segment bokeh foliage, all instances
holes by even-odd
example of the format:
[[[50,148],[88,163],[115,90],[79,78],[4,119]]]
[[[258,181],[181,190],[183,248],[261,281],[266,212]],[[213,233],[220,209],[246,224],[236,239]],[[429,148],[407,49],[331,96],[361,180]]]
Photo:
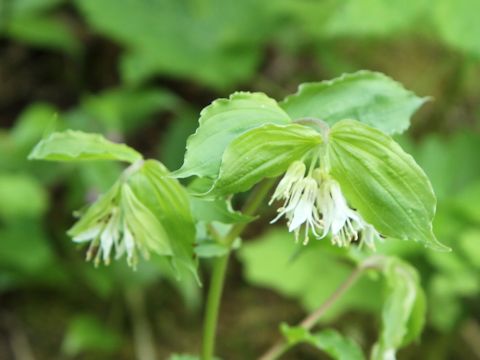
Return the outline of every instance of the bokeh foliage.
[[[83,253],[68,241],[64,231],[73,223],[71,212],[108,189],[121,172],[121,165],[105,162],[75,166],[28,162],[27,157],[34,145],[53,128],[98,132],[113,140],[123,140],[151,157],[160,158],[172,171],[181,167],[187,137],[196,129],[199,111],[216,97],[225,97],[235,90],[264,91],[280,100],[301,82],[325,80],[365,68],[384,72],[424,97],[433,96],[412,122],[412,131],[399,139],[431,178],[438,201],[434,230],[439,240],[453,249],[453,253],[437,253],[411,243],[392,241],[379,245],[379,252],[399,256],[419,270],[428,305],[427,330],[420,345],[400,353],[400,358],[472,358],[478,355],[480,276],[480,179],[479,86],[476,80],[480,74],[480,3],[475,0],[324,0],[222,1],[128,0],[4,0],[0,2],[0,289],[8,304],[0,315],[0,328],[11,337],[16,326],[11,326],[11,313],[29,335],[36,336],[39,330],[36,313],[44,308],[35,300],[44,293],[59,310],[52,315],[59,317],[57,330],[50,330],[50,336],[60,338],[49,347],[32,342],[33,351],[49,359],[56,354],[132,358],[135,345],[135,325],[146,310],[160,342],[159,354],[165,357],[172,351],[196,352],[198,337],[195,331],[202,290],[194,280],[180,283],[160,259],[141,264],[134,274],[120,264],[96,270],[83,262]],[[246,349],[243,342],[234,338],[246,329],[225,330],[232,339],[221,345],[220,352],[244,351],[244,358],[269,344],[275,334],[278,321],[298,319],[294,315],[285,319],[281,312],[314,308],[350,271],[344,255],[318,242],[291,258],[291,239],[280,229],[265,231],[268,214],[243,241],[231,291],[241,299],[240,307],[247,315],[257,309],[253,305],[266,291],[271,302],[285,306],[277,313],[267,313],[270,335]],[[327,316],[324,320],[354,336],[364,348],[376,341],[372,326],[364,328],[366,320],[377,319],[374,328],[380,329],[381,279],[366,276]],[[210,211],[222,211],[227,223],[234,217],[225,204],[198,204],[204,217]],[[209,246],[207,231],[197,254],[214,256],[224,250]],[[189,341],[172,340],[166,322]],[[175,312],[182,320],[179,326],[168,312],[168,304],[177,306]],[[298,356],[311,356],[309,348],[301,348]],[[245,296],[243,290],[245,282],[254,286]],[[226,299],[234,303],[235,295]],[[182,299],[185,307],[176,304]]]

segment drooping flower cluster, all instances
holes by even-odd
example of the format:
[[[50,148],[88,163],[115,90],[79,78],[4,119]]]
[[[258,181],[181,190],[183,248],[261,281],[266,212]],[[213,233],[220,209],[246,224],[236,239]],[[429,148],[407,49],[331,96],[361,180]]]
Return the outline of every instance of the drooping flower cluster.
[[[124,208],[121,203],[122,199],[122,191],[121,186],[115,184],[112,189],[89,208],[82,218],[69,232],[75,242],[80,243],[90,242],[86,257],[88,261],[93,260],[96,266],[102,261],[107,265],[109,264],[112,251],[115,253],[115,259],[120,259],[126,252],[127,262],[130,266],[134,266],[137,260],[136,249],[138,242],[136,243],[127,223]],[[148,256],[148,251],[143,250],[144,255]]]
[[[300,161],[295,161],[290,166],[278,185],[271,199],[269,205],[276,201],[284,201],[283,206],[278,209],[278,215],[272,222],[276,221],[284,216],[287,220],[289,232],[294,232],[297,242],[302,229],[304,233],[304,244],[308,244],[310,232],[317,238],[322,239],[331,233],[331,240],[333,244],[342,247],[348,246],[352,242],[357,241],[371,248],[375,248],[375,241],[380,239],[380,235],[371,224],[367,223],[356,210],[350,208],[341,190],[339,183],[326,172],[319,168],[307,172],[305,164]]]
[[[88,262],[94,258],[94,262],[97,266],[102,259],[107,266],[110,262],[110,255],[114,249],[115,259],[120,259],[126,252],[127,256],[127,261],[129,265],[133,266],[136,260],[135,249],[135,243],[132,235],[128,227],[125,223],[119,207],[112,207],[110,213],[98,220],[98,225],[84,231],[73,237],[73,241],[79,243],[90,242],[86,257]]]
[[[133,164],[124,171],[117,181],[105,194],[101,196],[84,211],[68,233],[76,243],[88,244],[87,260],[93,260],[96,266],[102,262],[108,265],[111,258],[118,259],[125,256],[129,266],[135,268],[140,254],[147,261],[151,253],[169,258],[175,272],[179,264],[195,272],[195,265],[193,254],[193,245],[195,237],[195,225],[191,216],[187,194],[178,182],[170,177],[167,169],[160,162],[153,160],[147,160]]]
[[[128,184],[118,182],[103,196],[90,206],[80,219],[68,232],[74,241],[78,243],[90,243],[86,257],[87,261],[93,260],[97,266],[102,260],[107,266],[110,262],[111,254],[115,253],[114,258],[117,260],[126,254],[127,264],[135,269],[139,253],[147,260],[151,251],[165,255],[171,254],[171,250],[168,245],[160,243],[160,238],[164,237],[165,231],[162,226],[149,210],[140,202]]]

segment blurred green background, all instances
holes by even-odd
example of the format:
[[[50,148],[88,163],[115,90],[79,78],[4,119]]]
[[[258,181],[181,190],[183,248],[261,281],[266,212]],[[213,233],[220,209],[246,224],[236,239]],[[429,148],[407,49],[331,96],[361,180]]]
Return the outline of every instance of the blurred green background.
[[[226,97],[235,90],[263,91],[278,100],[295,91],[299,83],[333,78],[345,72],[367,69],[384,72],[421,96],[433,97],[415,116],[409,134],[398,139],[407,151],[411,152],[430,177],[439,200],[434,228],[439,240],[453,248],[453,253],[436,253],[412,243],[387,242],[378,251],[402,256],[419,270],[428,301],[428,324],[420,342],[399,352],[399,359],[480,359],[480,219],[480,1],[476,0],[131,0],[0,0],[0,359],[166,359],[172,352],[193,353],[199,351],[203,289],[192,279],[178,283],[166,267],[154,259],[133,273],[122,263],[96,269],[84,260],[84,253],[64,234],[74,221],[71,213],[107,189],[123,169],[106,161],[78,166],[27,162],[26,157],[33,146],[56,120],[62,127],[102,133],[110,139],[128,143],[147,156],[160,159],[172,171],[182,164],[186,137],[196,129],[199,111],[217,97]],[[224,359],[253,359],[276,339],[279,321],[296,322],[317,305],[345,278],[349,270],[323,242],[309,246],[300,262],[288,263],[293,239],[279,227],[266,229],[274,210],[265,208],[266,215],[252,227],[231,269],[221,311],[219,353]],[[324,321],[357,340],[367,350],[378,332],[381,293],[377,279],[364,279],[332,310]],[[319,359],[319,354],[302,346],[285,359]],[[206,275],[209,264],[204,264],[201,271]]]

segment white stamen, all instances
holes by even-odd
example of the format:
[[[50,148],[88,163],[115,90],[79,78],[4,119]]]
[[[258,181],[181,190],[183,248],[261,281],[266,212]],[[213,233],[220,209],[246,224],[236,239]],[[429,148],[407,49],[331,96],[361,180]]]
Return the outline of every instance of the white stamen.
[[[275,200],[287,199],[290,192],[292,188],[299,178],[303,178],[305,174],[306,168],[304,163],[299,161],[294,161],[289,167],[287,171],[284,176],[279,183],[269,203],[270,206]]]
[[[325,238],[330,233],[332,244],[343,247],[348,246],[353,241],[361,240],[360,245],[365,245],[373,249],[376,240],[381,239],[378,233],[371,225],[364,221],[358,212],[349,207],[338,182],[333,179],[330,175],[317,168],[305,176],[306,166],[302,163],[297,161],[291,164],[285,175],[279,183],[269,203],[270,204],[277,200],[284,200],[283,206],[278,209],[278,215],[271,222],[275,222],[282,217],[286,218],[289,231],[294,232],[296,243],[302,227],[304,227],[305,237],[303,244],[308,244],[310,230],[317,239]]]

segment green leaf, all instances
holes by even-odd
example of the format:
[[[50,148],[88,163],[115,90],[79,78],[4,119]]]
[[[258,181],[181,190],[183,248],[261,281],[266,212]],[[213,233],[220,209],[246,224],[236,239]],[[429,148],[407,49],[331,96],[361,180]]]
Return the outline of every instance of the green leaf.
[[[110,89],[99,94],[87,96],[82,102],[82,108],[93,118],[97,121],[103,122],[109,131],[115,131],[128,132],[134,129],[141,127],[152,114],[161,110],[172,110],[182,105],[174,95],[166,90],[149,88],[139,89],[133,89],[117,88],[115,89]]]
[[[185,354],[173,354],[167,359],[170,360],[200,360],[200,357],[195,355]],[[221,360],[221,359],[217,357],[213,357],[212,360]]]
[[[49,17],[45,15],[36,15],[32,16],[23,16],[15,18],[7,25],[7,34],[18,41],[41,47],[63,50],[71,54],[77,54],[80,49],[80,44],[78,40],[74,35],[66,22],[54,17]]]
[[[417,241],[437,250],[449,250],[437,241],[432,229],[432,221],[435,213],[436,199],[430,183],[427,177],[411,156],[404,152],[401,148],[392,138],[380,131],[356,121],[346,120],[338,123],[331,129],[328,151],[331,168],[331,173],[340,184],[343,192],[353,208],[357,209],[367,222],[371,224],[383,235],[400,239]]]
[[[473,55],[478,58],[480,55],[480,44],[478,40],[480,33],[480,26],[477,15],[480,11],[480,2],[473,0],[443,0],[436,3],[432,8],[433,21],[441,38],[449,45],[453,47]]]
[[[99,197],[96,201],[83,211],[80,211],[76,213],[80,218],[67,232],[68,235],[73,238],[83,233],[89,229],[96,227],[102,219],[106,218],[110,212],[112,206],[118,205],[119,199],[121,195],[120,182],[117,181],[107,192]]]
[[[151,250],[159,255],[168,256],[178,275],[182,274],[182,270],[176,266],[181,265],[196,275],[196,264],[193,251],[195,236],[195,228],[186,191],[160,162],[153,160],[137,162],[125,170],[119,179],[106,194],[102,196],[87,209],[81,216],[80,220],[69,230],[68,234],[78,242],[93,241],[95,246],[107,242],[102,239],[102,235],[117,232],[124,236],[127,228],[132,237],[130,245],[119,243],[125,239],[116,240],[115,250],[118,256],[122,255],[121,247],[127,245],[134,250],[128,253],[129,265],[136,266],[136,255],[139,251],[145,258]],[[109,257],[104,254],[104,260],[108,265]],[[101,260],[97,256],[96,261]]]
[[[425,138],[419,146],[417,160],[420,165],[425,171],[431,181],[438,199],[449,199],[453,195],[457,196],[459,189],[467,189],[477,181],[480,177],[480,163],[477,159],[477,155],[480,151],[480,136],[473,132],[459,131],[446,138],[442,137],[437,134],[432,134]],[[457,160],[462,158],[462,162]]]
[[[169,125],[168,129],[164,133],[158,146],[159,156],[160,160],[170,169],[177,169],[181,167],[184,161],[185,148],[188,137],[196,131],[198,123],[198,113],[185,104],[183,104],[180,111]]]
[[[456,171],[452,171],[455,165],[453,157],[451,153],[452,148],[452,144],[448,144],[444,141],[436,134],[431,134],[427,137],[426,137],[418,147],[418,154],[414,156],[418,162],[430,179],[436,195],[439,200],[449,195],[453,183],[452,178],[454,178]]]
[[[324,31],[326,35],[335,36],[346,36],[353,37],[370,36],[383,37],[389,35],[394,35],[409,28],[416,19],[423,14],[423,10],[428,9],[429,5],[428,1],[422,0],[346,0],[339,3],[335,11],[326,22]]]
[[[196,275],[196,265],[193,254],[195,237],[195,228],[190,206],[189,199],[186,191],[159,161],[151,160],[147,160],[139,170],[128,178],[128,182],[139,201],[147,207],[160,221],[168,236],[169,245],[172,250],[172,259],[174,263],[178,262],[185,266]]]
[[[480,252],[478,251],[478,247],[480,243],[480,229],[476,228],[474,229],[470,229],[464,232],[460,237],[460,246],[465,256],[476,268],[480,269]]]
[[[337,331],[330,329],[324,330],[320,332],[312,334],[306,329],[298,326],[294,327],[291,327],[286,324],[281,324],[281,331],[286,338],[289,345],[293,346],[300,343],[307,343],[318,349],[327,353],[335,360],[361,360],[365,358],[360,347],[353,340],[344,337]]]
[[[238,92],[233,94],[227,99],[218,99],[202,110],[197,131],[187,140],[187,150],[183,167],[174,173],[178,177],[186,177],[194,175],[202,177],[216,177],[219,171],[223,153],[230,142],[246,131],[265,124],[286,124],[290,122],[288,115],[279,107],[276,101],[261,93],[254,93]]]
[[[10,3],[9,8],[13,16],[19,16],[24,15],[46,11],[64,2],[64,0],[17,0]]]
[[[227,246],[212,240],[204,240],[195,247],[195,254],[202,258],[206,258],[219,257],[227,255],[231,250],[231,248]]]
[[[197,178],[189,184],[188,191],[193,195],[190,195],[190,202],[193,216],[197,220],[207,222],[205,223],[218,222],[228,224],[252,221],[255,217],[242,214],[240,211],[236,211],[232,208],[231,199],[208,197],[205,196],[199,197],[195,195],[207,193],[211,189],[213,182],[207,178]]]
[[[48,203],[48,197],[44,188],[33,177],[22,174],[0,174],[0,218],[9,220],[13,220],[32,217],[38,217],[43,214],[47,207]]]
[[[390,134],[403,132],[410,126],[410,118],[413,114],[427,99],[418,97],[413,93],[405,89],[402,85],[381,73],[366,71],[360,71],[352,74],[345,74],[338,78],[317,83],[307,83],[300,85],[297,93],[289,96],[280,104],[290,116],[294,120],[305,118],[315,118],[323,120],[332,125],[341,120],[348,119],[355,119]]]
[[[160,255],[173,255],[171,241],[162,223],[160,222],[159,217],[163,215],[152,213],[136,195],[128,184],[123,184],[121,188],[122,205],[124,212],[124,218],[127,225],[134,235],[135,241],[141,244],[142,248],[152,250]]]
[[[322,143],[322,137],[320,133],[308,127],[296,124],[282,125],[272,125],[268,124],[251,130],[243,134],[230,143],[223,155],[219,176],[213,187],[213,192],[217,194],[230,194],[245,191],[265,177],[275,177],[284,172],[293,161],[300,159],[310,151]]]
[[[345,249],[333,248],[329,241],[312,241],[306,246],[296,244],[292,234],[282,227],[268,231],[258,239],[244,243],[237,253],[243,265],[245,277],[249,284],[273,290],[288,298],[298,300],[307,311],[312,311],[325,301],[352,272],[353,266],[349,264],[349,260]],[[381,283],[372,278],[362,277],[350,290],[335,303],[323,317],[323,321],[329,321],[348,311],[359,310],[372,313],[381,306]]]
[[[90,351],[99,351],[105,353],[112,353],[122,345],[121,336],[115,331],[102,324],[98,319],[91,315],[78,315],[72,319],[69,325],[62,345],[62,349],[64,353],[70,356],[76,356],[82,353]]]
[[[246,81],[251,78],[262,55],[260,46],[270,28],[270,20],[263,15],[263,3],[252,0],[237,1],[231,0],[212,0],[199,2],[168,0],[135,1],[127,0],[76,0],[74,2],[94,30],[120,43],[128,51],[122,59],[120,68],[123,78],[129,83],[138,83],[156,74],[166,74],[170,76],[193,80],[212,87],[223,88],[230,86],[239,81]]]
[[[383,273],[386,280],[387,290],[387,295],[382,312],[382,331],[379,340],[374,346],[372,353],[372,360],[382,360],[388,358],[394,358],[395,353],[398,348],[407,344],[418,337],[423,329],[425,314],[425,301],[424,294],[420,286],[418,276],[414,268],[408,264],[396,258],[388,258],[384,266]]]
[[[242,241],[240,237],[237,237],[232,244],[227,245],[220,242],[219,239],[225,237],[232,227],[232,225],[218,222],[211,222],[209,223],[201,222],[196,224],[197,234],[195,246],[195,254],[201,258],[208,258],[224,256],[234,250],[239,249],[242,245]]]
[[[57,132],[53,133],[38,143],[29,155],[29,159],[59,161],[73,161],[96,160],[115,160],[124,161],[132,163],[141,159],[141,155],[133,149],[123,144],[114,143],[97,134],[86,133],[79,131],[68,130],[64,132]]]
[[[54,122],[56,115],[59,112],[52,106],[45,103],[33,103],[22,112],[16,121],[15,124],[10,133],[11,138],[16,147],[18,147],[25,151],[28,147],[28,152],[39,141],[40,141],[45,131],[46,126],[50,123]]]
[[[27,277],[24,281],[31,282],[38,280],[44,280],[43,278],[49,276],[48,272],[48,268],[53,266],[56,261],[55,254],[52,250],[48,235],[37,222],[22,220],[20,222],[0,227],[0,263],[2,267],[2,271],[6,271],[7,269],[14,270],[17,275],[23,274]],[[27,254],[35,254],[31,257]]]
[[[408,345],[408,344],[419,339],[424,328],[426,320],[427,303],[426,296],[423,290],[420,286],[418,279],[418,286],[416,291],[417,295],[411,311],[411,314],[406,325],[407,329],[407,332],[403,339],[402,346]]]
[[[233,210],[229,200],[221,199],[207,199],[190,196],[190,202],[194,218],[200,221],[210,222],[215,221],[221,222],[226,224],[235,223],[248,222],[252,221],[254,217],[242,214],[241,212]]]
[[[468,219],[480,225],[480,209],[479,205],[480,201],[480,181],[478,181],[466,187],[460,191],[456,195],[452,200],[454,206],[457,211],[463,215]]]

